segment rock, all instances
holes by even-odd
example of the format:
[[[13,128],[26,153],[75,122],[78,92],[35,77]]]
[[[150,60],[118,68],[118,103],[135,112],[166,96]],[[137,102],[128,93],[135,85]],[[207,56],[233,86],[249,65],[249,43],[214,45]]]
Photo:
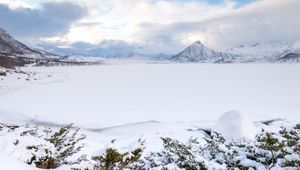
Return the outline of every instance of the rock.
[[[0,76],[6,76],[7,72],[5,68],[1,67],[0,68]]]

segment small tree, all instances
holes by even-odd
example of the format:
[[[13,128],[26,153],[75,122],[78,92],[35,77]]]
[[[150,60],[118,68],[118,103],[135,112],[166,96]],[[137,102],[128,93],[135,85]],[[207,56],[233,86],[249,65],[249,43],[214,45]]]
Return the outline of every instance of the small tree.
[[[259,152],[255,153],[255,156],[258,157],[258,161],[263,164],[267,166],[268,170],[269,169],[273,168],[276,164],[278,160],[278,158],[282,158],[282,156],[281,154],[285,145],[282,141],[279,141],[278,137],[275,137],[276,134],[268,132],[264,132],[260,135],[257,135],[257,142],[258,142],[257,146],[259,149],[263,149]]]

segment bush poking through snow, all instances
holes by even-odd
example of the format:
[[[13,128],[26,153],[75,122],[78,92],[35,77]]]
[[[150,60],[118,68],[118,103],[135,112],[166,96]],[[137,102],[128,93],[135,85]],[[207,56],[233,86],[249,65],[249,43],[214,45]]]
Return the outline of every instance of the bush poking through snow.
[[[204,163],[204,159],[199,159],[199,155],[195,154],[194,150],[193,152],[193,147],[197,146],[199,144],[197,140],[192,138],[189,140],[187,144],[180,142],[180,141],[169,138],[161,138],[163,143],[163,149],[159,152],[152,152],[145,157],[143,165],[144,167],[162,169],[180,169],[199,170],[206,169],[206,167]]]
[[[60,130],[56,132],[48,138],[45,139],[55,146],[55,148],[58,153],[57,158],[59,160],[63,163],[67,163],[66,158],[78,152],[82,149],[83,145],[84,144],[79,144],[80,142],[86,138],[86,136],[82,134],[80,135],[78,134],[79,128],[74,129],[72,132],[73,124],[68,124],[70,125],[63,126]]]
[[[94,170],[102,170],[127,169],[135,169],[136,165],[133,164],[137,163],[141,157],[144,150],[144,141],[140,139],[138,140],[139,145],[140,146],[130,152],[120,153],[117,149],[111,148],[106,149],[105,153],[99,156],[93,156],[92,158],[96,163],[94,166]]]
[[[186,144],[170,138],[162,138],[163,146],[162,150],[158,152],[150,152],[143,160],[142,167],[164,169],[187,169],[191,170],[208,169],[222,169],[226,170],[245,169],[259,169],[264,170],[271,169],[275,170],[276,169],[292,168],[296,169],[300,167],[300,137],[299,130],[295,129],[290,130],[282,129],[277,133],[273,133],[264,131],[256,136],[255,140],[241,139],[237,141],[231,140],[227,140],[220,134],[215,132],[211,132],[210,136],[204,139],[205,143],[203,145],[195,139],[190,139]]]
[[[82,149],[83,145],[81,141],[85,139],[86,135],[79,135],[78,133],[79,129],[72,130],[72,124],[61,127],[57,132],[52,133],[52,130],[49,128],[43,131],[46,133],[46,137],[42,140],[44,140],[40,145],[27,146],[27,149],[31,151],[32,157],[28,159],[27,163],[36,165],[36,167],[44,169],[51,169],[56,168],[64,164],[71,164],[71,162],[67,161],[67,158],[78,152]]]
[[[161,138],[162,142],[162,150],[144,153],[144,140],[138,140],[138,145],[129,150],[121,151],[114,147],[108,147],[103,154],[96,155],[89,159],[84,155],[77,159],[72,156],[81,150],[83,146],[82,141],[86,136],[77,134],[79,129],[73,129],[71,125],[67,125],[54,132],[50,127],[42,131],[39,127],[21,126],[11,126],[4,124],[0,124],[0,135],[7,135],[12,136],[10,145],[20,151],[15,156],[16,158],[34,166],[45,169],[56,168],[62,165],[72,165],[70,169],[107,170],[135,169],[146,170],[150,169],[171,170],[177,169],[198,170],[214,169],[223,170],[246,170],[250,169],[269,170],[289,169],[294,170],[299,169],[300,165],[300,129],[296,127],[282,127],[278,129],[263,130],[252,140],[247,139],[231,140],[227,140],[220,134],[216,132],[206,132],[205,137],[200,139],[190,138],[187,142],[183,142],[170,138]],[[111,142],[115,145],[114,141]]]
[[[296,128],[291,130],[284,129],[280,131],[280,135],[284,138],[285,142],[284,155],[283,167],[296,167],[300,168],[300,136],[299,129]]]

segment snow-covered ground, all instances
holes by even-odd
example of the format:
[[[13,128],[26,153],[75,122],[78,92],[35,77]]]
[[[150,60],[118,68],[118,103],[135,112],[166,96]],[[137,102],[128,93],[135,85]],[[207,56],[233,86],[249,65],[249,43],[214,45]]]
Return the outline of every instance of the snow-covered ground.
[[[161,146],[161,137],[169,136],[175,139],[186,140],[192,136],[202,138],[204,134],[199,129],[213,128],[231,137],[230,129],[235,129],[235,135],[249,137],[263,126],[261,123],[254,123],[255,126],[248,125],[255,121],[279,118],[285,118],[294,123],[300,123],[300,89],[300,67],[296,64],[281,65],[273,64],[242,64],[232,65],[188,64],[122,64],[118,63],[94,66],[44,67],[32,67],[20,68],[30,74],[20,74],[12,73],[0,78],[0,123],[16,124],[23,125],[27,123],[41,126],[73,123],[77,126],[83,128],[82,132],[87,133],[86,146],[81,152],[90,156],[103,150],[113,139],[117,139],[118,148],[127,149],[141,137],[146,139],[146,147],[148,151],[158,150]],[[3,131],[0,135],[0,163],[5,161],[14,164],[14,159],[20,159],[23,152],[15,148],[12,143],[17,139],[16,135],[6,135]],[[241,115],[236,112],[231,112],[222,116],[223,113],[230,110],[237,110],[246,115]],[[13,166],[17,169],[30,169],[25,163],[23,167]]]
[[[290,120],[300,121],[300,89],[300,66],[295,64],[281,65],[268,64],[249,65],[245,64],[237,65],[214,65],[184,64],[128,64],[122,65],[77,66],[73,67],[35,67],[21,68],[26,71],[35,72],[34,76],[20,75],[9,75],[1,80],[0,97],[0,115],[15,115],[13,119],[26,118],[46,122],[50,122],[62,124],[73,122],[77,126],[89,128],[101,128],[143,121],[182,121],[217,120],[222,113],[231,110],[238,110],[246,114],[254,121],[275,118],[286,118]],[[0,119],[5,119],[1,116]]]

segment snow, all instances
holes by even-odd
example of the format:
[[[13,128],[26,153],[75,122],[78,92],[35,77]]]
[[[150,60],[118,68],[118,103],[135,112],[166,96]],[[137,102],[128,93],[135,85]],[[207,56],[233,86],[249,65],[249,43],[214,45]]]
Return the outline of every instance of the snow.
[[[91,130],[83,129],[79,132],[87,135],[87,139],[85,141],[86,144],[81,153],[82,154],[87,154],[88,159],[92,156],[101,154],[109,147],[115,148],[119,151],[128,151],[131,149],[136,147],[137,141],[141,138],[146,140],[146,152],[157,151],[161,149],[161,141],[160,137],[164,136],[169,137],[183,141],[188,140],[191,136],[199,138],[205,137],[202,133],[198,131],[187,131],[187,129],[197,129],[202,126],[197,126],[199,125],[206,126],[212,123],[206,122],[195,122],[194,124],[188,123],[167,123],[147,122],[143,122],[138,124],[125,125],[117,127],[105,128],[107,129]],[[6,129],[2,129],[0,132],[0,156],[11,157],[11,160],[17,160],[21,163],[23,161],[27,160],[30,153],[26,150],[26,146],[31,146],[39,143],[43,143],[43,141],[37,139],[29,136],[20,136],[20,133],[27,130],[31,126],[25,125],[27,126],[22,126],[18,129],[14,131],[10,131]],[[68,165],[67,167],[61,167],[58,169],[71,169]],[[15,140],[19,140],[19,145],[14,145]],[[7,167],[14,166],[14,164],[6,163]],[[44,129],[45,125],[40,125],[40,131]],[[53,126],[52,129],[57,130],[57,127]],[[113,140],[115,140],[114,144],[109,143]],[[31,128],[35,128],[34,124]],[[1,170],[2,165],[1,164],[0,170]]]
[[[7,72],[6,69],[0,66],[0,79],[2,76],[6,76]]]
[[[265,41],[259,42],[250,43],[242,45],[241,45],[228,49],[225,50],[226,52],[235,54],[240,55],[244,57],[248,57],[250,59],[262,59],[266,61],[269,59],[276,58],[282,54],[283,54],[287,52],[299,52],[300,47],[299,42],[300,41],[286,41],[272,40],[274,41],[269,41],[263,42]]]
[[[291,64],[287,65],[249,65],[245,64],[237,65],[210,65],[188,64],[129,64],[125,65],[109,65],[91,66],[35,68],[35,67],[23,68],[35,74],[36,80],[32,78],[27,82],[27,75],[21,75],[21,79],[17,79],[18,75],[11,75],[1,80],[0,97],[0,114],[12,113],[16,116],[25,117],[30,120],[34,120],[64,124],[72,122],[77,126],[88,128],[101,128],[137,122],[154,120],[164,122],[185,121],[216,120],[226,111],[234,109],[246,114],[254,121],[278,118],[285,118],[296,121],[300,121],[299,110],[300,93],[299,89],[300,83],[298,78],[300,73],[299,66]]]
[[[187,47],[181,52],[178,51],[173,54],[162,54],[146,53],[145,49],[127,46],[129,47],[116,48],[112,47],[99,47],[88,48],[84,47],[82,48],[74,46],[70,48],[62,48],[58,47],[41,45],[40,47],[46,50],[63,56],[68,55],[71,60],[86,61],[94,61],[126,60],[134,60],[153,61],[159,62],[163,61],[174,62],[201,62],[205,63],[224,62],[243,63],[248,62],[265,63],[288,62],[292,63],[299,62],[298,59],[276,60],[291,52],[296,53],[300,53],[300,41],[284,41],[275,40],[269,41],[253,42],[236,46],[228,49],[220,48],[219,49],[207,47],[199,41],[196,42]]]
[[[90,158],[93,155],[102,153],[109,146],[124,151],[129,150],[136,145],[137,140],[141,138],[146,140],[146,152],[161,150],[161,137],[169,137],[182,141],[186,141],[192,137],[202,139],[205,135],[200,129],[211,129],[219,131],[228,138],[252,138],[253,133],[262,127],[269,131],[276,131],[282,126],[291,126],[290,122],[281,121],[272,123],[270,127],[254,121],[258,121],[279,118],[286,118],[294,123],[299,123],[300,119],[299,112],[300,91],[299,66],[292,64],[285,65],[267,64],[250,65],[246,64],[221,65],[197,64],[145,64],[141,63],[123,64],[110,63],[96,66],[50,67],[30,67],[22,68],[27,74],[8,73],[0,82],[0,122],[22,125],[27,124],[43,126],[51,125],[55,128],[60,124],[75,123],[75,126],[84,128],[80,131],[87,135],[86,146],[82,152]],[[26,153],[21,149],[15,147],[12,143],[19,138],[17,134],[7,134],[0,130],[0,163],[4,162],[8,169],[18,168],[23,169],[34,169],[22,163],[21,160]],[[31,139],[22,138],[22,146],[37,142]],[[219,146],[220,151],[228,152],[224,146]],[[233,109],[239,110],[240,112],[225,112]],[[59,169],[71,169],[67,165]],[[109,142],[116,139],[113,145]]]
[[[253,121],[249,120],[246,115],[244,115],[237,111],[230,111],[225,113],[219,118],[219,119],[215,125],[213,129],[213,130],[222,134],[225,138],[230,139],[237,139],[241,138],[254,139],[256,133],[257,133],[255,128],[253,124]]]
[[[13,158],[6,156],[4,156],[0,155],[0,166],[1,164],[0,170],[38,170],[38,168],[35,168],[21,162]]]
[[[198,41],[185,48],[183,51],[176,55],[172,58],[174,61],[185,62],[198,62],[213,63],[218,61],[222,59],[226,60],[232,58],[237,57],[238,56],[228,53],[226,53],[215,51],[205,46],[199,41]]]

